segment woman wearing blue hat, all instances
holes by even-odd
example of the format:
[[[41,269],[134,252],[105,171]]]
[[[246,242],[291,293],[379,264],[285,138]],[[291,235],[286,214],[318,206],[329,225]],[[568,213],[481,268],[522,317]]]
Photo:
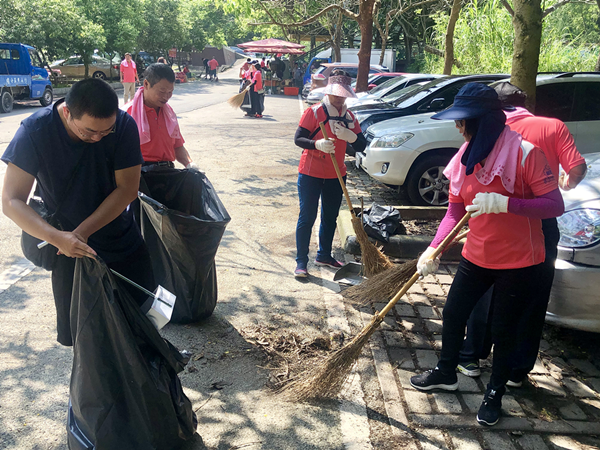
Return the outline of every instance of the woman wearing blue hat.
[[[509,356],[517,344],[512,327],[533,309],[524,307],[533,302],[545,302],[536,283],[542,276],[545,253],[541,219],[556,217],[564,213],[564,206],[557,182],[541,149],[526,141],[518,134],[505,125],[506,118],[496,92],[482,83],[469,83],[459,91],[452,107],[433,116],[434,119],[452,119],[466,141],[443,172],[450,181],[450,194],[448,210],[430,246],[419,259],[417,269],[423,277],[436,272],[440,259],[430,260],[429,256],[466,212],[471,212],[469,236],[443,311],[442,351],[436,369],[411,377],[411,386],[424,391],[435,389],[456,390],[458,386],[456,369],[469,315],[480,298],[493,286],[492,336],[494,351],[492,374],[476,420],[481,424],[490,426],[499,422],[501,402],[510,373]]]

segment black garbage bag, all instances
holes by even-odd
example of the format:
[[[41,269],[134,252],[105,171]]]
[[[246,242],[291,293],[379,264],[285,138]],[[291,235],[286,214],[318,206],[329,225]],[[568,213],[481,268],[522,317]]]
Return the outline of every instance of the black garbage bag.
[[[389,242],[389,237],[395,234],[400,227],[400,212],[396,209],[390,206],[382,206],[373,202],[371,207],[365,210],[363,214],[362,220],[364,228],[368,236],[381,241]]]
[[[146,195],[138,196],[142,206],[140,226],[150,254],[157,283],[176,295],[177,299],[171,320],[174,323],[193,323],[210,316],[216,307],[217,299],[217,277],[214,259],[224,232],[230,217],[207,177],[197,171],[153,166],[142,174],[141,192]]]
[[[174,346],[162,338],[151,322],[142,312],[126,290],[119,285],[103,262],[83,257],[76,262],[71,309],[71,323],[74,357],[70,386],[70,400],[67,429],[69,450],[112,450],[117,449],[140,450],[164,450],[177,449],[194,436],[197,420],[190,401],[184,393],[177,374],[183,370],[187,361]]]

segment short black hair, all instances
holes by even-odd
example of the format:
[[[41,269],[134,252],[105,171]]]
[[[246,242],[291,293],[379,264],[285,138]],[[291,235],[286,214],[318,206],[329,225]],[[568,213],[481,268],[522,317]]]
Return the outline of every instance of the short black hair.
[[[345,71],[341,69],[335,69],[331,72],[331,76],[344,76],[349,77],[350,75]]]
[[[149,83],[151,87],[162,80],[165,79],[171,83],[175,83],[175,75],[173,70],[167,65],[159,63],[155,63],[150,65],[145,69],[144,73],[144,77]]]
[[[479,127],[480,122],[480,118],[473,118],[471,119],[465,119],[465,133],[469,135],[472,138],[476,135]]]
[[[80,119],[86,114],[92,117],[102,119],[109,118],[116,114],[119,108],[119,104],[117,95],[114,90],[109,84],[102,80],[97,78],[90,78],[78,82],[73,85],[67,94],[65,99],[65,103],[74,119]]]
[[[497,93],[500,100],[503,108],[509,106],[520,107],[524,107],[527,98],[527,94],[522,90],[518,87],[509,82],[503,81],[504,82],[495,83],[493,87]]]
[[[261,70],[261,66],[260,63],[255,63],[254,66],[256,69],[260,71]]]
[[[251,62],[251,58],[247,58],[247,61],[248,63]]]

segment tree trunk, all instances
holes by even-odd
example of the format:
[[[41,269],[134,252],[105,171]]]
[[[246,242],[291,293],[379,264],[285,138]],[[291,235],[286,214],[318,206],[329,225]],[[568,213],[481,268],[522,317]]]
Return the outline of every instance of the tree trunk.
[[[600,72],[600,53],[594,69],[596,72]],[[597,0],[597,4],[600,12],[600,0]],[[600,17],[599,15],[598,21],[600,24]]]
[[[454,58],[454,47],[453,43],[455,27],[457,20],[458,20],[461,7],[461,0],[453,0],[453,2],[446,34],[445,39],[445,56],[443,74],[446,75],[451,75]]]
[[[343,16],[342,12],[338,10],[338,17],[333,38],[333,42],[332,45],[334,49],[335,55],[335,61],[341,61],[341,44],[342,36]]]
[[[360,5],[358,19],[358,23],[361,34],[361,43],[358,55],[359,62],[356,86],[356,92],[366,92],[368,89],[368,81],[373,34],[373,7],[376,0],[361,0]]]
[[[310,48],[311,52],[316,46],[316,36],[312,35],[311,34]]]
[[[387,45],[387,35],[382,35],[381,50],[381,52],[379,60],[379,65],[383,65],[384,58],[385,56],[385,52]]]
[[[515,34],[514,43],[511,77],[511,82],[523,90],[527,95],[526,107],[533,112],[535,105],[536,83],[536,79],[539,63],[539,58],[542,30],[542,17],[541,0],[514,0],[513,5],[514,10],[513,25]]]
[[[346,35],[347,44],[348,48],[354,48],[354,35],[352,32],[348,32]]]

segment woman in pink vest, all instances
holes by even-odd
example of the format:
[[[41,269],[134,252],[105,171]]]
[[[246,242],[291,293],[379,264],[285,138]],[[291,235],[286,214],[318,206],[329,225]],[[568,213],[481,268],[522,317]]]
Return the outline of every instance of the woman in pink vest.
[[[352,79],[343,71],[337,70],[331,74],[325,92],[325,96],[322,103],[315,105],[305,111],[295,135],[295,144],[304,149],[300,161],[298,183],[298,190],[300,205],[300,212],[296,232],[297,253],[295,274],[296,278],[305,278],[309,275],[307,270],[310,240],[320,200],[321,200],[321,219],[319,235],[319,249],[316,256],[315,264],[338,268],[342,265],[332,255],[332,244],[343,193],[334,168],[331,154],[345,179],[346,167],[344,162],[347,144],[351,144],[356,151],[363,151],[367,143],[362,133],[358,122],[354,115],[346,109],[345,99],[356,97],[351,86]],[[320,129],[319,122],[324,122],[329,139],[325,139]]]

